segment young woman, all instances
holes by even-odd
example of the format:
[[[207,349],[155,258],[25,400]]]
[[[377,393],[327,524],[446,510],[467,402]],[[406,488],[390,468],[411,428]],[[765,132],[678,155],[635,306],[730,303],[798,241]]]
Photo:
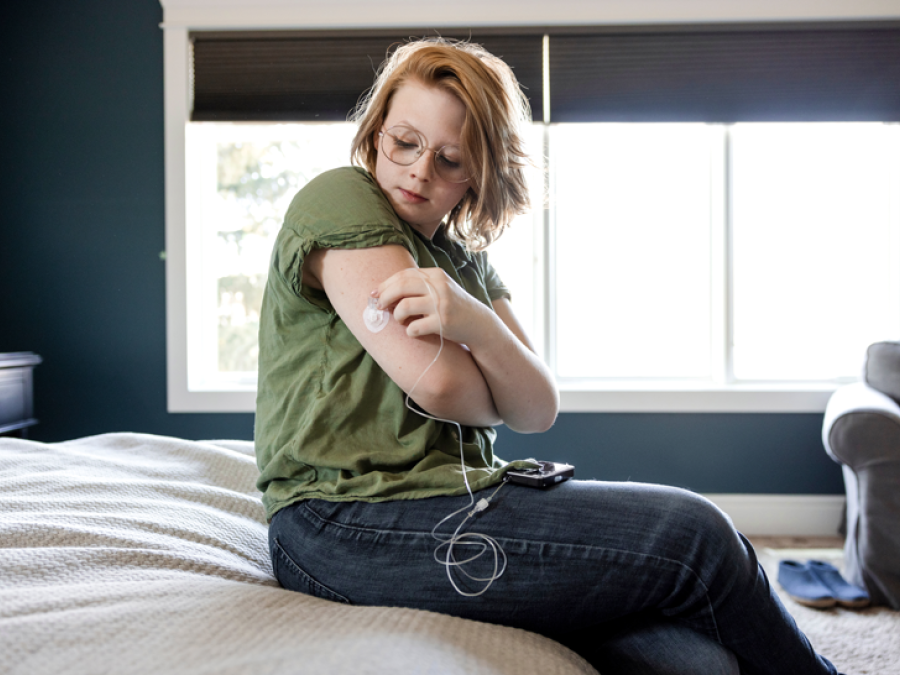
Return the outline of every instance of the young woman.
[[[408,606],[524,628],[562,640],[605,673],[836,673],[834,667],[816,653],[774,595],[750,545],[714,505],[693,493],[660,486],[570,480],[543,490],[503,483],[510,467],[532,466],[528,461],[507,464],[493,455],[494,425],[502,423],[522,433],[548,430],[557,415],[559,394],[514,314],[508,293],[483,251],[528,204],[523,170],[527,161],[518,128],[527,118],[527,105],[508,66],[475,45],[434,40],[403,44],[387,61],[359,112],[352,157],[361,165],[319,175],[295,196],[275,245],[262,312],[256,446],[275,574],[285,588],[351,604]]]

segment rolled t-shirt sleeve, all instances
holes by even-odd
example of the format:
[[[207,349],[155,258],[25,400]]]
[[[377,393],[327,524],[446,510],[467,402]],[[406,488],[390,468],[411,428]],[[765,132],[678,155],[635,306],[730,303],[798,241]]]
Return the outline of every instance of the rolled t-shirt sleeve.
[[[368,173],[356,167],[345,167],[323,173],[313,179],[294,198],[285,216],[284,227],[277,238],[272,260],[272,267],[298,296],[305,295],[301,280],[302,263],[311,251],[322,248],[368,248],[392,244],[401,245],[418,261],[415,247],[403,225],[378,186]]]

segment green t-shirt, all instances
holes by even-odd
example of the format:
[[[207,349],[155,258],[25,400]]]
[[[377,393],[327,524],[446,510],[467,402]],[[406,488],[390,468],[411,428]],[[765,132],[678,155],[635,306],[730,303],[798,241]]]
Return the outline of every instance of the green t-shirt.
[[[456,426],[428,419],[406,408],[404,392],[385,374],[336,313],[324,292],[303,285],[301,270],[305,257],[316,248],[364,248],[396,243],[407,249],[420,267],[440,267],[474,297],[491,308],[491,301],[509,295],[484,253],[470,253],[438,232],[432,241],[424,238],[398,217],[370,174],[362,169],[348,167],[322,173],[301,190],[292,201],[273,250],[260,319],[259,344],[259,374],[255,434],[256,459],[261,473],[258,484],[269,519],[281,508],[302,499],[383,501],[465,493]],[[496,433],[492,428],[463,427],[463,450],[473,491],[500,482],[506,463],[493,455],[492,448]]]

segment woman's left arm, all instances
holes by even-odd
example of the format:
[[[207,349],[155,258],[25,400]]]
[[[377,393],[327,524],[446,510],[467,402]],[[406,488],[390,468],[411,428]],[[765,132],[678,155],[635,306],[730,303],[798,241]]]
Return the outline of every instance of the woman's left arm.
[[[468,346],[491,391],[494,402],[499,414],[508,427],[520,433],[535,433],[545,431],[551,427],[557,417],[559,406],[559,394],[552,374],[544,362],[537,356],[531,343],[513,311],[511,303],[505,297],[494,301],[493,321],[488,324],[483,338]]]

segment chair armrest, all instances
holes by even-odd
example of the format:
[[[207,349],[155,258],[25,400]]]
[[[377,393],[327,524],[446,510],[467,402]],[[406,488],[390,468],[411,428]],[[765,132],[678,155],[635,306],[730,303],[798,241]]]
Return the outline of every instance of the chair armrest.
[[[895,461],[900,459],[900,406],[892,399],[864,383],[860,382],[841,387],[834,392],[827,405],[824,417],[822,439],[827,453],[837,462],[855,469],[861,465],[887,458]]]

